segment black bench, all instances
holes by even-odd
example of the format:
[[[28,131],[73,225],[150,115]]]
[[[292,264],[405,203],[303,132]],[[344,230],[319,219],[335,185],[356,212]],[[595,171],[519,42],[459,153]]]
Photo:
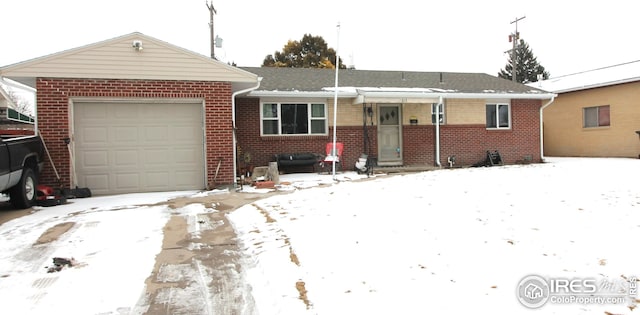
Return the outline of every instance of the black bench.
[[[278,163],[278,168],[281,172],[284,168],[285,169],[291,170],[295,168],[303,168],[311,166],[314,173],[318,164],[322,157],[320,155],[313,153],[282,153],[274,155],[274,161]]]

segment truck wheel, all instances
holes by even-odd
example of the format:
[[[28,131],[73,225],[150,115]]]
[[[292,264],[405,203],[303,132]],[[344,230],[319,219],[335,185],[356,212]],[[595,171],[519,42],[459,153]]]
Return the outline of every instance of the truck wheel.
[[[37,183],[37,179],[34,172],[31,168],[24,168],[22,174],[21,178],[18,184],[10,190],[10,200],[14,207],[22,209],[31,207],[35,204],[37,197],[36,189]]]

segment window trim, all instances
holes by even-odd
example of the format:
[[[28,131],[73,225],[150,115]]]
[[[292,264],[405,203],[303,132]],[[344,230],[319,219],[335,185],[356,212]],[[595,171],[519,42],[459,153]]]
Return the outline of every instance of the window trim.
[[[267,136],[289,137],[310,136],[324,136],[328,135],[329,126],[328,125],[329,121],[328,116],[328,107],[326,102],[309,100],[305,101],[292,100],[290,101],[262,101],[259,108],[260,114],[260,136]],[[282,105],[301,105],[303,104],[307,105],[307,113],[308,133],[300,134],[282,134]],[[268,120],[277,122],[277,133],[269,134],[265,134],[264,129],[264,122]],[[276,117],[264,117],[264,105],[276,105]],[[312,121],[324,121],[324,131],[321,133],[312,133]],[[323,117],[313,117],[313,105],[322,105],[324,110]]]
[[[610,112],[611,110],[610,105],[596,105],[598,106],[593,106],[583,107],[582,110],[582,128],[584,129],[603,128],[607,128],[611,126],[611,116]],[[592,126],[587,126],[587,116],[586,114],[588,109],[595,109],[596,111],[596,118],[597,120],[596,125]],[[600,110],[605,107],[607,108],[608,114],[608,124],[606,125],[601,125],[600,122]]]
[[[485,103],[485,120],[486,120],[486,107],[492,105],[496,107],[496,125],[495,127],[491,127],[487,126],[489,121],[485,121],[485,125],[486,129],[489,130],[510,130],[512,127],[512,121],[511,104],[506,102],[497,102],[493,103]],[[506,127],[501,127],[500,125],[500,121],[499,106],[507,106],[508,114],[508,126]]]
[[[442,125],[445,124],[446,120],[445,119],[445,105],[443,102],[442,104],[436,103],[432,103],[431,106],[431,121],[432,125],[436,125],[435,116],[435,107],[439,107],[439,117],[440,123],[438,124]],[[442,106],[437,106],[440,105]]]

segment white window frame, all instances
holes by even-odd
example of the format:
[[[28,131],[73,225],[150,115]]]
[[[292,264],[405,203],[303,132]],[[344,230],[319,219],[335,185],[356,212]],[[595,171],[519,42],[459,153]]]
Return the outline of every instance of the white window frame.
[[[328,135],[328,108],[326,102],[308,101],[263,101],[260,105],[260,132],[261,136],[324,136]],[[282,134],[282,105],[298,105],[300,104],[307,104],[307,117],[308,133],[302,134]],[[277,133],[269,134],[265,134],[264,129],[264,121],[266,120],[277,121]],[[276,105],[277,111],[277,117],[264,117],[264,105]],[[312,133],[312,121],[320,121],[318,120],[324,121],[324,129],[322,133]],[[323,113],[323,117],[313,117],[313,105],[322,105],[324,110]]]
[[[439,124],[441,125],[445,123],[445,111],[444,109],[445,105],[443,102],[442,104],[436,103],[432,103],[431,106],[431,123],[435,125],[436,123],[435,119],[435,115],[436,107],[439,107],[439,120],[440,120]]]
[[[486,118],[486,107],[489,106],[495,106],[496,108],[496,125],[495,127],[491,127],[487,126],[489,121],[485,121],[485,123],[486,129],[491,130],[507,130],[511,129],[512,125],[511,107],[511,103],[501,102],[496,102],[494,103],[486,103],[485,106],[485,120]],[[499,107],[501,106],[505,106],[507,107],[508,115],[508,126],[504,127],[500,125],[500,116]]]

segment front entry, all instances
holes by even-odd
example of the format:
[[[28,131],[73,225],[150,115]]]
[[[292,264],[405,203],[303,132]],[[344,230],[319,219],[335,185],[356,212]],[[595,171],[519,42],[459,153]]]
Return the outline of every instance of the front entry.
[[[378,165],[385,166],[394,166],[403,164],[402,155],[401,128],[401,105],[378,105]]]

